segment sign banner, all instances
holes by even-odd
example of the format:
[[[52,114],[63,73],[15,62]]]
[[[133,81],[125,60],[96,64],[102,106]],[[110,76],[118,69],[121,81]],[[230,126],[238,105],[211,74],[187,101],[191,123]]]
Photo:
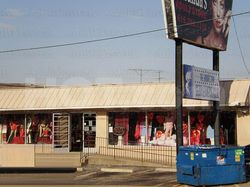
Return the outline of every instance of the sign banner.
[[[220,72],[207,69],[197,67],[184,64],[183,68],[184,78],[184,87],[183,85],[184,91],[184,98],[195,99],[205,100],[220,101],[220,94],[219,77],[219,73]]]
[[[209,49],[226,50],[227,46],[228,37],[231,17],[232,13],[232,4],[233,0],[162,0],[163,11],[164,15],[165,25],[168,29],[166,30],[168,38],[173,39],[177,38],[200,47],[208,48]]]

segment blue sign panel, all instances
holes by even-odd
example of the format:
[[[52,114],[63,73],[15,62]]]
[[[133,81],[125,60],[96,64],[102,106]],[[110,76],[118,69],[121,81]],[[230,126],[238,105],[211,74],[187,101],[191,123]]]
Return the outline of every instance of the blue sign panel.
[[[207,69],[197,67],[188,65],[184,65],[183,71],[184,73],[184,87],[183,85],[184,91],[184,98],[197,99],[205,100],[220,101],[220,94],[219,77],[219,73],[220,72]]]

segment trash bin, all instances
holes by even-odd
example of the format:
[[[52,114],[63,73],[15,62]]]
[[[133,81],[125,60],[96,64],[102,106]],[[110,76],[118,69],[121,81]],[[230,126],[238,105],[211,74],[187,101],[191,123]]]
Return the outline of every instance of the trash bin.
[[[191,185],[195,186],[206,185],[214,185],[229,184],[246,182],[245,166],[244,147],[231,147],[209,146],[189,146],[185,147],[181,146],[178,153],[177,158],[177,182]]]

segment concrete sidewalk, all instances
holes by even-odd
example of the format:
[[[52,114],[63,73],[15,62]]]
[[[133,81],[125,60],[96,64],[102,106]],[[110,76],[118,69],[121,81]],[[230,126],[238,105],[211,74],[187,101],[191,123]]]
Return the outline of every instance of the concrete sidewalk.
[[[164,165],[161,163],[152,163],[152,162],[136,160],[132,159],[115,157],[100,155],[89,155],[86,160],[85,165],[91,166],[92,165],[96,165],[105,166],[103,165],[110,166],[130,166],[135,167],[133,166],[143,167],[162,168],[175,168],[177,164],[173,163],[170,165]]]
[[[132,167],[128,167],[124,166],[125,167],[103,167],[99,170],[103,172],[122,173],[131,173],[139,171],[149,171],[149,170],[157,172],[176,172],[176,169],[174,168],[162,168],[156,167],[158,168],[146,167],[135,167],[137,166]]]

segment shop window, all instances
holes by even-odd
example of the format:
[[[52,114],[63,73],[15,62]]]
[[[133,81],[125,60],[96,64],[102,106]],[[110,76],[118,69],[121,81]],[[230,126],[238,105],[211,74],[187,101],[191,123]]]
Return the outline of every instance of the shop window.
[[[127,112],[121,113],[117,112],[109,113],[109,143],[113,145],[121,144],[125,145],[129,144],[130,145],[144,144],[172,146],[176,146],[176,119],[174,113],[170,111],[168,112]],[[200,111],[198,112],[190,112],[188,117],[188,113],[184,112],[183,115],[183,146],[192,145],[214,145],[214,127],[215,117],[211,111]],[[235,130],[236,124],[236,112],[220,112],[220,144],[223,145],[227,144],[232,145],[236,145],[236,134]]]
[[[130,144],[128,145],[135,144],[133,145],[142,144],[147,144],[172,146],[176,146],[176,135],[175,120],[175,116],[173,112],[131,112],[123,113],[109,113],[109,144],[121,144],[125,145]]]
[[[11,115],[2,115],[0,118],[0,133],[1,137],[0,138],[0,142],[6,144],[4,143],[11,144],[24,144],[25,142],[25,129],[24,125],[25,119],[25,115],[19,114],[13,114]]]
[[[215,117],[212,112],[207,111],[205,112],[191,112],[190,115],[190,123],[191,127],[190,140],[190,144],[193,145],[209,144],[214,145],[214,129]],[[230,112],[222,111],[224,112],[220,112],[220,119],[219,136],[219,140],[221,145],[236,145],[236,134],[235,130],[236,124],[236,113],[234,112]]]
[[[109,116],[109,143],[112,144],[118,144],[118,139],[118,137],[122,137],[122,139],[119,139],[120,140],[122,144],[128,144],[128,141],[130,141],[130,143],[134,143],[134,141],[129,139],[128,135],[129,133],[129,113],[110,113]],[[131,131],[130,132],[131,134]]]
[[[223,144],[232,145],[237,145],[236,140],[236,112],[232,111],[224,111],[220,113],[220,142],[223,146]]]
[[[153,114],[149,114],[153,116],[152,117],[150,121],[149,119],[150,126],[152,126],[150,138],[150,143],[154,145],[155,145],[176,146],[176,124],[175,126],[176,120],[174,112],[154,112]]]
[[[39,143],[44,144],[51,144],[52,142],[52,124],[53,126],[52,119],[52,114],[35,114],[31,115],[27,115],[26,122],[26,143],[31,144],[35,144]]]
[[[35,144],[38,143],[42,143],[51,144],[52,142],[52,115],[50,114],[45,114],[27,115],[25,118],[25,114],[8,114],[4,115],[0,115],[0,143],[15,144],[20,144],[29,143]],[[25,123],[26,120],[26,125]]]
[[[207,133],[208,125],[210,128],[214,128],[213,126],[214,122],[213,120],[212,113],[210,112],[191,112],[190,115],[190,124],[191,128],[190,137],[190,144],[192,145],[211,144],[211,142],[214,142],[214,138],[211,134],[209,137],[210,137],[209,139]]]

